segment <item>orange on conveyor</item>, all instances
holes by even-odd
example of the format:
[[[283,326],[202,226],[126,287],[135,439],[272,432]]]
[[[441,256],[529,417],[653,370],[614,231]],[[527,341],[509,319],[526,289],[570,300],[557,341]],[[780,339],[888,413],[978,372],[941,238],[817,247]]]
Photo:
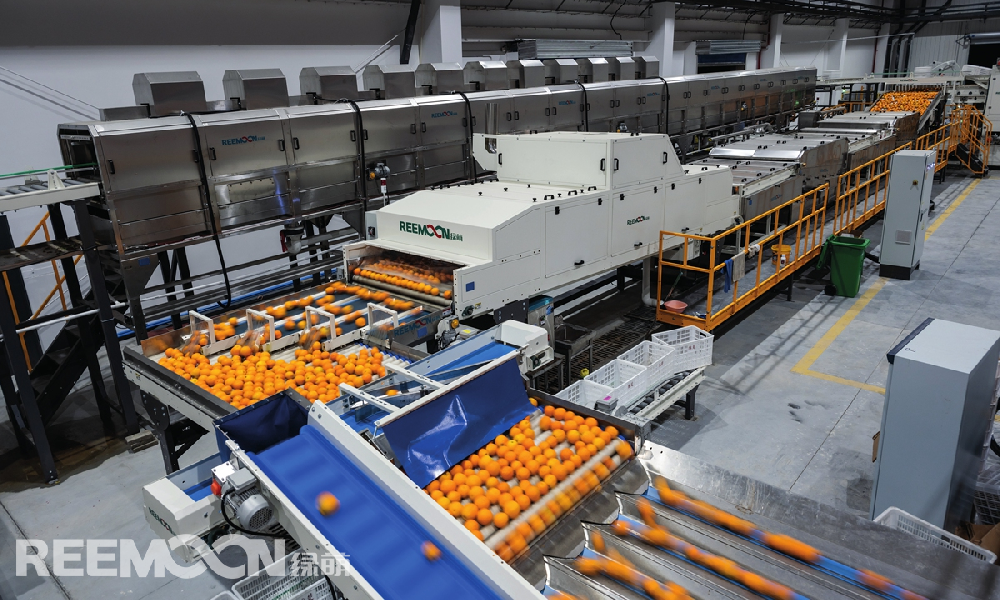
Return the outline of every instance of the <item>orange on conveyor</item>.
[[[339,384],[343,382],[358,387],[385,375],[381,353],[377,348],[365,349],[347,356],[323,351],[319,342],[315,342],[309,350],[297,349],[293,361],[273,360],[268,352],[260,352],[254,347],[236,345],[230,351],[231,356],[220,356],[214,364],[200,353],[186,355],[175,349],[168,349],[159,364],[239,409],[252,404],[286,389],[294,389],[312,402],[328,402],[339,397]]]
[[[616,464],[610,457],[593,467],[584,467],[585,463],[614,440],[614,449],[624,461],[633,455],[633,449],[627,442],[615,440],[618,432],[613,427],[601,428],[595,419],[579,416],[547,405],[537,431],[527,417],[427,485],[424,490],[452,515],[465,521],[474,519],[487,539],[521,517],[522,521],[494,550],[506,560],[513,559],[531,540],[545,532],[562,515],[609,477]],[[555,487],[568,480],[568,487],[558,494],[550,494]],[[574,433],[575,443],[569,443],[569,433]],[[451,508],[457,502],[462,509]],[[493,516],[487,522],[487,511]]]

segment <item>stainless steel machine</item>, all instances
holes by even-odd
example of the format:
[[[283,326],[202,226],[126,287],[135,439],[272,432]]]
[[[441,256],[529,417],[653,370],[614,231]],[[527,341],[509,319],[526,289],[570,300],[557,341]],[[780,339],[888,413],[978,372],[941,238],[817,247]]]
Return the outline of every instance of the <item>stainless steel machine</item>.
[[[834,189],[840,174],[844,172],[844,164],[849,148],[848,140],[841,138],[818,139],[813,137],[801,137],[794,134],[769,134],[716,146],[709,154],[713,158],[794,162],[800,165],[799,173],[803,178],[805,190],[813,189],[827,183]]]
[[[350,96],[350,75],[341,69],[306,68],[301,75],[303,95],[290,101],[317,104],[244,110],[238,108],[274,105],[279,81],[275,73],[233,72],[229,78],[234,100],[208,102],[197,73],[144,74],[134,82],[140,112],[159,117],[60,125],[59,140],[66,165],[95,165],[79,176],[101,181],[102,195],[88,206],[105,251],[113,297],[130,305],[118,319],[145,338],[148,323],[169,316],[177,327],[182,310],[192,304],[204,305],[326,270],[322,258],[337,260],[341,243],[365,236],[364,213],[385,203],[388,196],[453,181],[478,181],[483,174],[471,148],[473,136],[485,132],[487,106],[498,115],[498,133],[564,131],[672,132],[683,154],[698,137],[760,119],[784,123],[815,86],[815,70],[799,68],[669,79],[656,78],[656,61],[643,60],[627,67],[619,60],[617,81],[537,87],[538,66],[527,60],[508,66],[508,86],[512,80],[522,89],[504,89],[435,96],[413,94],[462,91],[467,75],[452,64],[413,69],[367,68],[363,75],[366,91],[382,100],[356,101]],[[269,259],[291,263],[262,276],[241,275],[241,271],[260,268],[261,262],[229,264],[209,274],[191,276],[185,248],[215,242],[218,238],[278,226],[286,253]],[[151,287],[147,281],[158,268],[165,283]],[[153,292],[167,300],[150,304],[141,298]],[[639,72],[643,78],[632,80],[622,70]],[[432,83],[417,86],[418,75]],[[499,86],[495,75],[487,87]]]

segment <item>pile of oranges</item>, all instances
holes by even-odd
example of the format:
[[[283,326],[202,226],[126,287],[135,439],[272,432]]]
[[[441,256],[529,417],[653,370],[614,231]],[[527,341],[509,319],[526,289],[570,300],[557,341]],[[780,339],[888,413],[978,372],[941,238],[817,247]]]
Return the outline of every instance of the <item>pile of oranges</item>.
[[[534,505],[532,517],[518,524],[494,549],[499,556],[509,562],[522,551],[532,539],[546,530],[562,514],[571,508],[586,494],[600,485],[600,481],[608,477],[617,465],[610,455],[585,472],[577,472],[584,464],[614,441],[619,432],[612,426],[601,428],[597,421],[551,405],[545,407],[537,432],[527,417],[510,429],[507,435],[502,435],[427,485],[424,490],[444,509],[459,520],[480,539],[502,530]],[[615,448],[622,460],[629,458],[633,451],[627,442],[619,441]],[[553,489],[568,478],[573,478],[573,485],[554,497],[546,498]]]
[[[431,283],[424,283],[399,276],[391,275],[358,267],[353,270],[354,275],[359,276],[393,285],[414,291],[434,296],[441,296],[447,299],[451,299],[452,291],[447,289],[443,290]],[[441,282],[435,277],[434,282],[439,284]]]
[[[870,109],[871,112],[902,111],[911,111],[920,114],[927,110],[934,98],[938,95],[938,91],[935,90],[931,91],[922,91],[888,92],[884,94],[879,99]]]
[[[255,347],[235,345],[228,356],[220,356],[214,364],[200,353],[185,354],[175,348],[167,349],[159,364],[235,407],[240,409],[287,389],[294,389],[311,402],[328,402],[340,396],[338,384],[343,383],[358,387],[384,376],[386,371],[382,364],[383,356],[377,348],[363,348],[355,354],[345,355],[323,351],[318,341],[308,349],[295,349],[295,360],[273,360],[268,352],[259,352]]]

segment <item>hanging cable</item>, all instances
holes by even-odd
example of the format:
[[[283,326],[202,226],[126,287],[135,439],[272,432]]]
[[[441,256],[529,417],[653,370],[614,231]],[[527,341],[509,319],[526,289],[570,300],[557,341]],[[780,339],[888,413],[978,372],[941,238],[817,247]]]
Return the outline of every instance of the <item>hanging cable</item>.
[[[584,123],[585,131],[589,133],[589,105],[587,95],[587,90],[583,83],[576,79],[575,83],[580,86],[583,92],[583,103],[580,111],[584,113]]]
[[[218,254],[226,292],[226,303],[216,302],[220,308],[229,309],[232,303],[232,290],[225,259],[216,222],[216,216],[210,196],[204,155],[202,149],[199,130],[193,115],[189,113],[184,113],[188,119],[193,129],[196,148],[197,161],[202,188],[204,192],[203,198],[208,210],[212,235]]]
[[[459,95],[464,99],[466,110],[466,121],[467,139],[469,159],[471,163],[473,177],[474,183],[478,183],[478,171],[473,153],[473,131],[471,105],[470,101],[465,92],[461,91],[455,91],[454,93]]]

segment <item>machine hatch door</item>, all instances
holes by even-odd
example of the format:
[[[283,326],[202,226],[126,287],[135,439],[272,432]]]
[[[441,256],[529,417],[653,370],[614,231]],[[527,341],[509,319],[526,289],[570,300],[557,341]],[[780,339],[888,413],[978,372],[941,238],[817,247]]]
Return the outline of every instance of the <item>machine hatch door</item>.
[[[546,277],[549,277],[576,269],[585,269],[608,256],[608,238],[606,224],[611,212],[611,204],[607,198],[594,198],[566,206],[547,208],[545,216]]]

